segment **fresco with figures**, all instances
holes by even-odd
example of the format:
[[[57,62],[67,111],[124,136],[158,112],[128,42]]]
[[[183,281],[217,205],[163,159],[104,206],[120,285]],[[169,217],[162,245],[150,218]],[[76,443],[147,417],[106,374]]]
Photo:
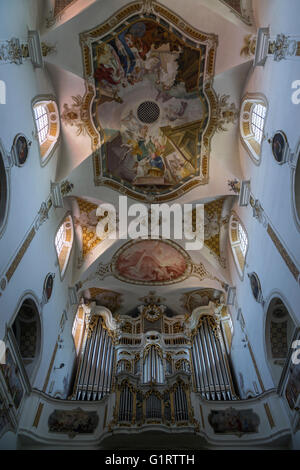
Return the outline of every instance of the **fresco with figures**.
[[[210,87],[211,93],[206,93],[204,82],[206,76],[209,47],[214,49],[216,38],[203,35],[203,42],[191,40],[164,21],[156,16],[139,18],[136,14],[133,20],[128,20],[114,29],[111,33],[88,42],[92,67],[85,70],[91,84],[93,80],[95,94],[92,104],[93,124],[101,136],[101,145],[97,148],[96,181],[118,188],[118,184],[128,189],[130,194],[140,199],[150,194],[154,197],[165,196],[197,177],[199,185],[207,182],[207,158],[208,148],[203,145],[203,134],[209,123],[210,109],[210,100],[214,94]],[[92,39],[98,31],[83,34],[82,44],[89,35]],[[211,80],[206,80],[206,88]]]

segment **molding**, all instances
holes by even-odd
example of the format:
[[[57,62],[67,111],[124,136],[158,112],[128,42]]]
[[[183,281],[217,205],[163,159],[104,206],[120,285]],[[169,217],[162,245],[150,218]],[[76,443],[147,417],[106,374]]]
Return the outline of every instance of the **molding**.
[[[250,180],[244,180],[241,182],[241,186],[239,196],[239,206],[241,207],[245,207],[249,204],[250,196]]]
[[[79,301],[79,300],[76,287],[68,287],[68,297],[70,305],[71,306],[78,305]]]
[[[231,306],[235,304],[236,296],[236,287],[233,287],[229,286],[228,288],[226,301],[226,305]]]
[[[268,53],[269,40],[270,36],[269,31],[269,27],[262,27],[258,29],[257,34],[257,39],[255,53],[254,64],[253,62],[254,67],[259,66],[264,66],[267,59]]]
[[[43,62],[43,58],[41,44],[39,32],[35,30],[29,30],[28,33],[28,43],[29,53],[33,66],[37,68],[42,68],[44,64]]]

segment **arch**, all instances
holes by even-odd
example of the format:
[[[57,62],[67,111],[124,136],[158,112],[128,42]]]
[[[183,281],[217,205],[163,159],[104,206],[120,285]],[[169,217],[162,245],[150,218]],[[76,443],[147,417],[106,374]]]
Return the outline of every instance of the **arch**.
[[[248,236],[244,226],[238,217],[235,213],[231,215],[229,225],[229,237],[231,249],[237,270],[240,277],[243,278],[244,272],[245,262],[249,246]]]
[[[54,97],[50,96],[44,97],[37,97],[33,100],[32,105],[33,114],[37,136],[39,144],[41,164],[43,167],[47,163],[55,151],[58,141],[60,133],[60,122],[58,108]]]
[[[300,142],[299,140],[295,153],[296,160],[294,169],[293,167],[292,170],[292,207],[294,218],[298,229],[300,232]]]
[[[22,361],[28,377],[31,383],[33,382],[34,374],[40,358],[42,341],[41,340],[41,323],[39,309],[36,300],[30,294],[25,294],[19,304],[19,307],[15,316],[11,324],[11,329],[15,338],[19,354]]]
[[[72,217],[68,214],[60,225],[56,233],[55,238],[55,247],[57,255],[61,278],[62,280],[67,268],[69,259],[73,244],[74,236],[74,231]]]
[[[6,156],[5,150],[0,139],[0,238],[4,231],[6,224],[8,215],[9,199],[9,172],[5,165],[5,154]]]
[[[265,122],[267,117],[268,103],[266,97],[261,94],[247,94],[242,100],[240,116],[240,133],[243,144],[254,163],[258,165],[260,163],[261,157],[262,145],[264,137]]]
[[[267,305],[265,324],[265,349],[266,357],[269,368],[275,387],[279,385],[292,340],[295,332],[296,326],[294,319],[285,300],[276,292],[270,299]]]

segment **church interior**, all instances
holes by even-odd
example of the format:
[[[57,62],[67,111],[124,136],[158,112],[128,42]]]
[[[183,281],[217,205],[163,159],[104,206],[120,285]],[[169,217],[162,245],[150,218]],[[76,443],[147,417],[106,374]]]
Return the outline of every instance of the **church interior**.
[[[153,450],[199,449],[204,450],[300,450],[300,43],[300,0],[0,0],[0,390],[0,450]],[[185,241],[174,235],[184,217],[181,208],[189,207],[194,237],[198,229],[196,205],[202,208],[203,248],[187,250]],[[153,207],[163,208],[156,223],[159,231],[173,205],[179,208],[180,221],[171,215],[169,236],[151,237]],[[126,201],[129,222],[139,204],[146,212],[139,218],[138,237],[123,236],[125,210],[119,200]],[[109,210],[98,212],[100,207],[114,207],[119,236],[111,237],[112,217]]]

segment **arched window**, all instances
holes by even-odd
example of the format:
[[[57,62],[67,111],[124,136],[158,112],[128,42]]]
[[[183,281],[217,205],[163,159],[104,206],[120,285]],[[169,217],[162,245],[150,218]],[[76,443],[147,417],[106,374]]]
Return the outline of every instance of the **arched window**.
[[[60,130],[60,126],[58,110],[55,100],[35,100],[33,104],[33,111],[36,129],[38,139],[40,148],[41,164],[44,165],[48,162],[54,151],[58,140]]]
[[[67,216],[64,221],[60,226],[56,234],[55,239],[55,246],[58,258],[58,261],[60,269],[61,276],[62,278],[66,270],[72,247],[73,241],[73,225],[71,216]]]
[[[248,239],[247,234],[242,224],[236,215],[232,215],[230,221],[230,229],[229,234],[232,251],[236,266],[240,276],[242,277],[244,272],[245,260],[248,248]]]
[[[240,129],[242,140],[253,161],[258,164],[260,160],[262,144],[264,136],[264,130],[267,111],[267,103],[265,98],[261,96],[257,97],[253,97],[251,98],[246,97],[242,102],[240,118]]]
[[[284,368],[295,330],[295,324],[286,306],[279,297],[274,297],[270,302],[268,307],[266,319],[266,329],[265,331],[267,359],[275,387],[279,384]]]

